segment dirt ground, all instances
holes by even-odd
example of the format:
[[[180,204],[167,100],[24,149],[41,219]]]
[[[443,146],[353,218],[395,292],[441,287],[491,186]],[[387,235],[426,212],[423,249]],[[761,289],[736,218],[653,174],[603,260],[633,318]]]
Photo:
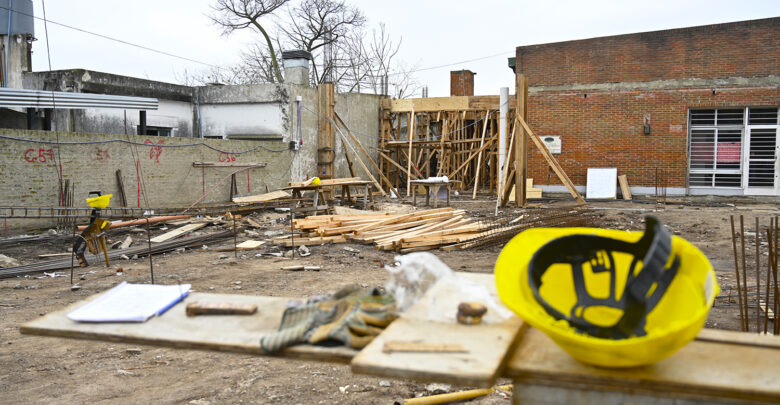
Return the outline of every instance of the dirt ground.
[[[19,325],[123,282],[149,282],[149,261],[145,258],[115,261],[109,269],[97,264],[76,272],[84,274],[78,291],[71,291],[68,277],[50,277],[40,274],[0,280],[0,403],[170,403],[183,404],[264,403],[318,404],[393,403],[432,392],[426,383],[353,375],[347,365],[301,361],[236,354],[20,335]],[[153,256],[157,283],[191,283],[195,291],[221,293],[300,297],[326,294],[349,282],[375,286],[382,285],[387,277],[383,265],[392,263],[395,253],[374,250],[371,246],[354,244],[311,246],[312,255],[303,259],[255,257],[256,253],[274,251],[270,245],[234,258],[232,252],[190,251]],[[734,266],[729,215],[745,215],[749,270],[748,285],[754,285],[755,216],[759,217],[764,228],[771,217],[779,214],[777,201],[690,199],[671,201],[658,210],[654,201],[617,201],[588,203],[596,214],[593,225],[605,228],[643,230],[643,217],[649,214],[656,215],[675,233],[691,241],[706,254],[716,269],[722,292],[708,318],[707,327],[738,330],[739,324],[735,295]],[[502,246],[495,245],[463,251],[433,252],[456,271],[490,273]],[[0,247],[0,252],[25,263],[33,262],[38,254],[67,251],[65,241],[18,244]],[[480,217],[492,215],[495,203],[459,197],[452,204]],[[286,225],[278,220],[283,216],[272,211],[255,213],[252,217],[268,227],[255,231],[280,230]],[[502,392],[471,401],[476,404],[510,404],[512,399]],[[322,266],[322,271],[288,272],[280,267],[296,263]],[[539,208],[572,204],[568,199],[535,203]],[[117,230],[109,238],[120,241],[127,233],[146,240],[144,234]],[[503,215],[518,215],[523,211],[511,208],[502,210]],[[762,285],[765,281],[766,256],[762,255]],[[210,247],[232,246],[232,239]],[[359,253],[344,251],[345,246],[357,249]],[[115,268],[122,267],[125,275],[118,276]],[[449,387],[454,391],[471,387]],[[165,231],[156,228],[152,236]]]

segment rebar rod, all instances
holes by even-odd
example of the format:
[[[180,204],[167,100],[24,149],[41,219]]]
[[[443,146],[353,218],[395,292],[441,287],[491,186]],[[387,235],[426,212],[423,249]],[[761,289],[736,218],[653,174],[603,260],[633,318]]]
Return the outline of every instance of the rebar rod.
[[[154,283],[153,260],[152,257],[151,236],[151,235],[149,218],[147,216],[146,221],[147,237],[148,243],[149,261],[150,265],[150,269],[151,281],[153,285]]]
[[[743,307],[742,295],[742,291],[739,270],[739,258],[737,253],[736,236],[735,226],[734,219],[733,215],[730,217],[731,221],[732,241],[734,258],[735,266],[735,271],[737,287],[737,294],[739,306],[740,316],[740,325],[741,331],[745,331],[745,319]]]
[[[746,258],[744,222],[744,216],[740,214],[740,235],[742,258],[742,276],[743,280],[742,284],[744,287],[744,294],[745,314],[745,332],[750,332],[749,317],[749,312],[747,307],[748,303],[747,294],[747,280],[746,276],[747,272],[746,263]]]
[[[760,271],[760,236],[759,219],[757,216],[755,219],[756,224],[755,237],[755,246],[756,268],[756,287],[757,291],[756,304],[756,332],[761,334],[761,318],[760,307],[761,291],[760,278],[761,280]]]

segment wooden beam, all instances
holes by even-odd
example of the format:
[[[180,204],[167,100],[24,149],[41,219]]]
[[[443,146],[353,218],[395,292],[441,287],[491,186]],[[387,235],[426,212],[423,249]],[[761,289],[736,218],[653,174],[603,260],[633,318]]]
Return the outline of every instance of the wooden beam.
[[[522,117],[517,117],[520,123],[528,134],[530,138],[546,160],[548,164],[553,170],[572,195],[577,201],[579,205],[583,206],[587,205],[584,200],[555,158],[535,133],[531,129]]]
[[[335,142],[332,121],[335,102],[333,83],[323,83],[318,85],[318,113],[319,117],[318,124],[318,135],[317,172],[316,176],[325,179],[334,178]]]
[[[407,176],[413,175],[415,179],[419,179],[419,177],[415,174],[405,171],[408,170],[404,168],[398,163],[387,155],[380,151],[379,150],[379,155],[385,159],[385,160],[399,168],[401,170],[407,173]]]
[[[351,144],[345,142],[345,146],[346,145],[353,150],[352,151],[360,165],[371,180],[382,194],[385,197],[386,193],[383,189],[378,181],[374,177],[370,172],[368,168],[354,149]],[[346,137],[337,125],[336,128],[343,141],[347,138]]]
[[[469,103],[469,97],[465,96],[459,96],[455,97],[439,97],[431,98],[401,99],[390,101],[390,112],[395,113],[406,113],[414,111],[446,111],[463,110],[468,109]]]

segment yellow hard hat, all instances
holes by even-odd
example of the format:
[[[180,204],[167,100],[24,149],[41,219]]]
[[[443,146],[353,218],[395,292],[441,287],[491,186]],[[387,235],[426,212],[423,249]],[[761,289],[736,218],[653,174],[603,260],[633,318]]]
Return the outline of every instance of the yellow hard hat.
[[[312,181],[312,184],[315,185],[320,185],[321,183],[321,181],[319,177],[315,177]]]
[[[582,362],[605,367],[629,367],[650,364],[668,357],[693,339],[702,327],[719,289],[713,268],[701,251],[682,238],[670,235],[655,217],[647,217],[645,233],[589,228],[537,228],[526,230],[512,239],[503,249],[496,263],[495,276],[499,295],[503,302],[529,324],[541,330],[572,356]]]

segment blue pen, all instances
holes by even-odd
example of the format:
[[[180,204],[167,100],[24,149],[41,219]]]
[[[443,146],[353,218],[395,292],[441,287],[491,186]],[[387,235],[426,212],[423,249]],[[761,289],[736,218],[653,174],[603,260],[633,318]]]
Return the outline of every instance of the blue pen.
[[[159,316],[166,312],[168,310],[189,295],[189,291],[182,293],[177,299],[173,301],[157,313],[157,316]]]

